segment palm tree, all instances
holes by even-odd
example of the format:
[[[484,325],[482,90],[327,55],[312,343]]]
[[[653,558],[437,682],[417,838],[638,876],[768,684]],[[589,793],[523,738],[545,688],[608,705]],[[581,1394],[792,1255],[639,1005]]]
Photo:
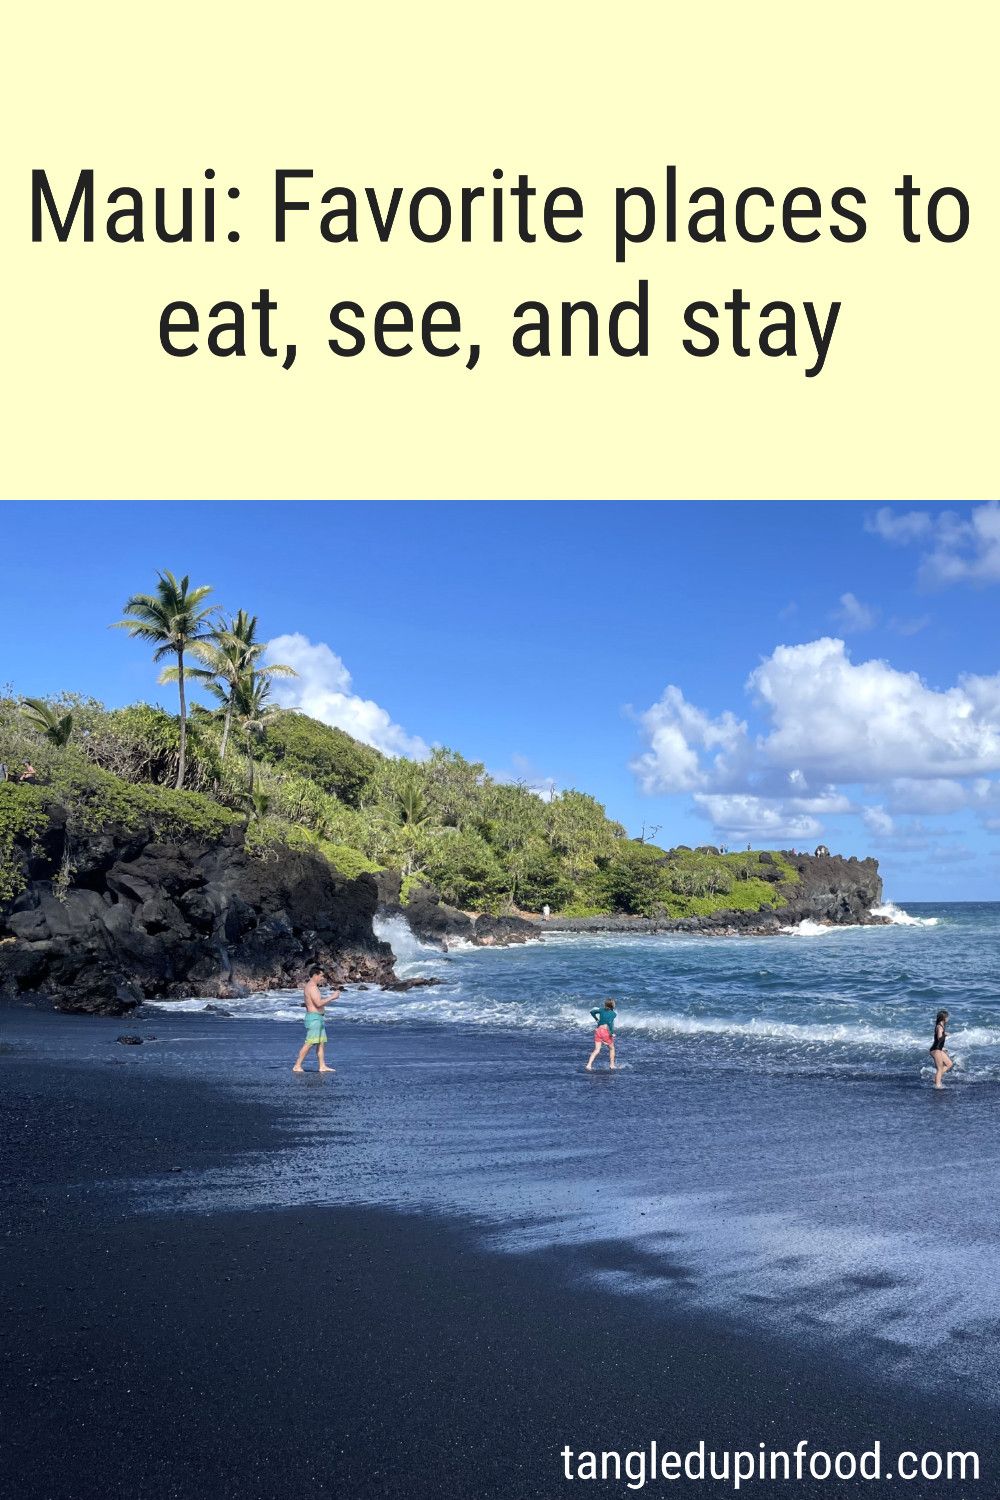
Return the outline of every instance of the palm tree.
[[[219,703],[224,715],[224,725],[219,759],[225,761],[234,713],[234,694],[248,669],[252,669],[259,678],[292,677],[299,675],[292,667],[284,664],[258,665],[268,643],[256,639],[258,619],[241,609],[228,623],[217,626],[210,637],[193,642],[191,650],[203,664],[202,668],[186,668],[186,675],[200,680],[206,689]],[[177,680],[179,669],[170,666],[161,676],[161,681]]]
[[[397,789],[396,795],[398,812],[402,823],[411,827],[419,827],[427,822],[431,814],[431,809],[416,775],[411,771],[404,775]]]
[[[270,793],[257,789],[250,796],[248,801],[249,817],[258,820],[265,818],[269,812],[272,799]]]
[[[252,801],[255,795],[253,741],[262,737],[268,719],[279,710],[268,702],[271,690],[270,677],[250,666],[234,686],[232,692],[232,706],[233,718],[242,734],[249,770],[249,794]]]
[[[171,655],[177,656],[173,674],[178,684],[180,716],[180,742],[176,788],[182,788],[186,771],[187,711],[185,691],[185,651],[206,638],[213,608],[201,606],[211,591],[211,585],[190,589],[188,575],[179,580],[169,570],[158,574],[157,593],[132,595],[123,607],[123,614],[131,617],[115,623],[114,628],[124,628],[134,637],[156,645],[152,660],[158,662]]]
[[[55,747],[62,748],[68,744],[73,730],[73,716],[70,712],[59,717],[53,708],[42,700],[30,698],[25,698],[22,703],[22,711],[33,727],[37,730]]]

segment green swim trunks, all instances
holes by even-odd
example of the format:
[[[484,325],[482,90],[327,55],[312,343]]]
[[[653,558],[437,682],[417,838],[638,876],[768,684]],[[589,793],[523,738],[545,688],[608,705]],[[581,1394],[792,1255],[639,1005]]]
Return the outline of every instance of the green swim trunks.
[[[327,1036],[323,1015],[317,1012],[307,1012],[304,1018],[305,1026],[305,1039],[308,1046],[327,1042]]]

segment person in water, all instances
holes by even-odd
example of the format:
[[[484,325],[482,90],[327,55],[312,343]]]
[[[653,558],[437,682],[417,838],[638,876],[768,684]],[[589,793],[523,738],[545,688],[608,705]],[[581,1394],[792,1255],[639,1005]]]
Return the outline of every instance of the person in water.
[[[325,1045],[327,1040],[324,1013],[327,1004],[338,999],[341,992],[339,988],[332,988],[325,998],[321,993],[320,984],[326,979],[323,971],[316,966],[310,972],[303,990],[305,1009],[305,1040],[292,1071],[299,1073],[304,1073],[303,1063],[309,1051],[314,1045],[317,1049],[318,1069],[320,1073],[335,1072],[325,1064]]]
[[[934,1087],[938,1089],[942,1087],[943,1074],[955,1066],[946,1049],[948,1013],[946,1010],[940,1010],[936,1017],[933,1040],[929,1051],[936,1070]]]
[[[597,1026],[594,1032],[594,1047],[586,1066],[587,1070],[592,1070],[593,1065],[599,1054],[602,1046],[607,1045],[609,1050],[610,1069],[614,1070],[616,1066],[615,1041],[614,1032],[616,1020],[616,1006],[613,997],[604,1001],[600,1007],[590,1010]]]

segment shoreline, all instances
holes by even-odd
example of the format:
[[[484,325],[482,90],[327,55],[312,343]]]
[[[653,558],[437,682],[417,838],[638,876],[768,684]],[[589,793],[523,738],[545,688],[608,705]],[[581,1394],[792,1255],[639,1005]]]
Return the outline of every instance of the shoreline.
[[[648,917],[611,913],[587,917],[542,916],[522,911],[499,921],[513,924],[510,933],[497,932],[484,938],[470,938],[467,928],[449,929],[445,919],[432,929],[425,925],[420,912],[411,917],[405,906],[379,909],[375,921],[401,919],[418,942],[445,952],[467,947],[511,947],[538,940],[548,933],[699,936],[721,938],[793,936],[798,929],[811,927],[833,930],[895,926],[894,918],[871,911],[846,922],[787,912],[761,919],[761,914],[728,910],[708,915],[678,918]],[[464,910],[457,914],[471,927],[484,920],[495,922],[488,914]]]
[[[579,918],[558,918],[538,919],[540,931],[650,933],[664,933],[727,937],[732,936],[770,936],[787,935],[803,922],[830,929],[886,926],[893,925],[890,918],[869,914],[869,919],[849,922],[835,922],[819,918],[803,917],[797,922],[783,921],[779,916],[762,922],[757,913],[752,914],[757,920],[740,920],[740,912],[723,911],[709,917],[665,918],[607,915]]]
[[[144,1066],[121,1048],[102,1060],[55,1062],[60,1046],[95,1033],[72,1018],[48,1017],[18,1027],[15,1050],[0,1055],[5,1268],[0,1477],[23,1500],[89,1500],[90,1496],[212,1497],[446,1496],[547,1500],[564,1492],[559,1449],[715,1446],[721,1448],[791,1447],[801,1438],[827,1449],[954,1447],[979,1450],[984,1480],[997,1471],[991,1415],[966,1392],[950,1398],[877,1377],[852,1361],[697,1310],[688,1303],[684,1263],[660,1262],[656,1293],[633,1289],[644,1256],[627,1237],[503,1252],[485,1247],[476,1217],[400,1207],[288,1205],[268,1195],[275,1152],[297,1151],[303,1120],[319,1110],[335,1140],[329,1170],[336,1171],[339,1151],[368,1154],[366,1140],[337,1118],[337,1089],[274,1090],[267,1105],[238,1072],[228,1087]],[[161,1180],[181,1199],[204,1173],[257,1181],[264,1198],[253,1208],[177,1207],[165,1188],[150,1202],[149,1185]],[[789,1491],[813,1499],[830,1486],[806,1481]],[[356,1067],[341,1075],[341,1087],[368,1088]],[[286,1097],[307,1101],[305,1117],[286,1114]],[[682,1481],[673,1487],[681,1496],[702,1494],[705,1486]],[[941,1492],[917,1482],[906,1493]]]

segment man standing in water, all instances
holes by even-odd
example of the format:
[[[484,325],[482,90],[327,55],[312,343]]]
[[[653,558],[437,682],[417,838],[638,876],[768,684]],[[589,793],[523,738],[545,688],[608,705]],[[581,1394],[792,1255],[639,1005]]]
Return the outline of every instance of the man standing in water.
[[[303,1062],[312,1046],[317,1046],[318,1072],[325,1073],[336,1071],[325,1064],[325,1044],[327,1040],[324,1011],[327,1004],[338,999],[342,990],[333,987],[324,999],[319,986],[325,979],[324,971],[314,966],[310,971],[304,989],[306,1039],[298,1055],[293,1072],[304,1073]]]

